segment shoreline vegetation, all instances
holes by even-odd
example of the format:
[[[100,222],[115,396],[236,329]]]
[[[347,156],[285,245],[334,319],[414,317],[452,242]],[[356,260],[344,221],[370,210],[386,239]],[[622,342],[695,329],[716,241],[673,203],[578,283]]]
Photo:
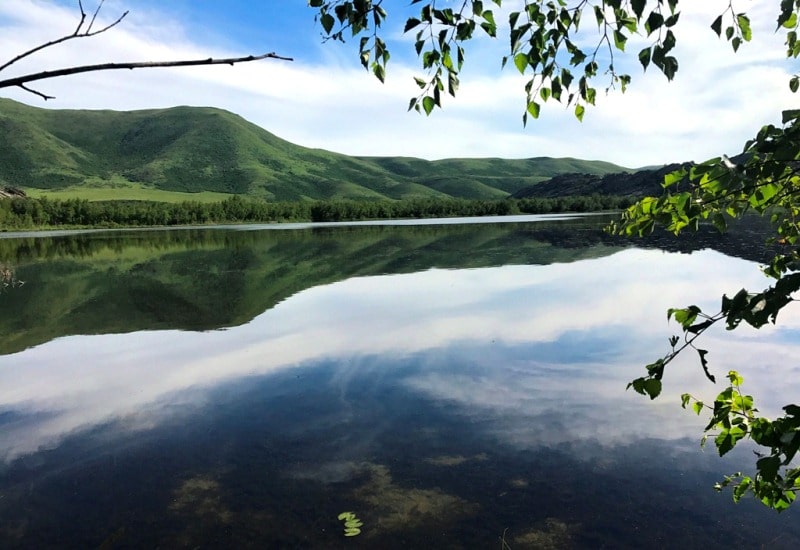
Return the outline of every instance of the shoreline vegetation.
[[[509,198],[496,200],[440,198],[371,201],[363,200],[296,201],[275,202],[235,196],[218,202],[187,201],[174,203],[150,201],[90,201],[85,199],[11,198],[0,199],[0,231],[50,229],[146,227],[238,223],[327,222],[387,219],[408,219],[560,213],[565,212],[592,212],[624,209],[636,200],[632,196],[589,195],[552,198]]]

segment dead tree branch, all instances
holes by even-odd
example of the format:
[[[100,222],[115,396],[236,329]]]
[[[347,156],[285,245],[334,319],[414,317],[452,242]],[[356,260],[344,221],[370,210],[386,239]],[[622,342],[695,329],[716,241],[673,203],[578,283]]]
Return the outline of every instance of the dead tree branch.
[[[289,61],[294,59],[271,52],[260,55],[252,55],[240,57],[215,59],[211,58],[204,59],[146,62],[107,63],[69,67],[61,69],[38,72],[6,79],[0,81],[0,88],[17,87],[47,100],[55,97],[42,93],[25,85],[31,82],[75,74],[110,70],[165,67],[176,67],[214,65],[242,63],[266,59],[275,59]],[[77,0],[80,13],[80,19],[74,32],[42,44],[22,53],[0,66],[0,72],[19,61],[49,47],[74,39],[91,37],[105,32],[119,24],[130,13],[126,11],[111,23],[97,30],[91,31],[105,0],[100,0],[85,30],[84,26],[87,16],[81,0]]]
[[[73,67],[49,71],[44,71],[7,79],[0,81],[0,88],[18,87],[40,96],[46,100],[55,98],[25,87],[25,84],[35,81],[82,73],[122,69],[195,66],[212,65],[231,65],[265,59],[275,59],[293,61],[293,58],[285,57],[272,52],[260,55],[233,58],[185,60],[153,62],[108,63]]]

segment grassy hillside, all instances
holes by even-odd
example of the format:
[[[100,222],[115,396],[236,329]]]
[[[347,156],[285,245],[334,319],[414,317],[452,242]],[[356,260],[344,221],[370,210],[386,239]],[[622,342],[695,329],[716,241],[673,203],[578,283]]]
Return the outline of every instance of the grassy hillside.
[[[397,157],[354,157],[294,145],[230,112],[212,108],[183,107],[125,112],[40,109],[0,97],[0,184],[36,190],[49,196],[107,198],[106,189],[121,199],[176,200],[176,195],[201,193],[242,194],[276,200],[453,197],[484,199],[501,198],[561,173],[578,172],[600,175],[625,170],[609,163],[571,159],[534,158],[519,160],[487,159],[448,159],[436,161]]]

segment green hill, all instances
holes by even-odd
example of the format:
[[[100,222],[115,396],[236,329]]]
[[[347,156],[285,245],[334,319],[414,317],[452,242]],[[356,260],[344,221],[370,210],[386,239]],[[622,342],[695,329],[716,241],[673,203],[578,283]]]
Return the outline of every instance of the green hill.
[[[228,111],[212,108],[185,107],[127,112],[43,109],[0,98],[0,185],[31,190],[33,195],[48,194],[107,199],[112,191],[121,199],[162,198],[167,201],[191,192],[193,197],[205,194],[242,194],[276,200],[333,199],[401,199],[421,197],[502,198],[559,174],[577,172],[599,175],[626,170],[610,163],[572,159],[537,158],[514,160],[496,159],[449,159],[434,161],[400,157],[354,157],[292,144]]]

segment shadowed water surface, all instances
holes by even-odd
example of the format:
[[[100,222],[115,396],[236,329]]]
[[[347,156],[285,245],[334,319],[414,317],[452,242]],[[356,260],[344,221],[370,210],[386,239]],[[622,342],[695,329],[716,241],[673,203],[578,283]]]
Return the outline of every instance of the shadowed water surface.
[[[621,242],[601,234],[602,218],[531,218],[513,223],[272,228],[217,228],[168,231],[94,232],[54,236],[26,235],[0,239],[0,258],[26,284],[0,293],[0,546],[11,548],[82,547],[465,548],[499,547],[502,533],[512,548],[745,547],[793,548],[800,544],[800,527],[795,509],[777,516],[751,500],[736,505],[710,488],[722,475],[754,462],[746,448],[720,459],[697,445],[704,420],[680,409],[678,395],[687,390],[706,398],[718,392],[688,356],[669,371],[663,396],[654,403],[624,390],[625,384],[665,349],[671,328],[665,323],[665,308],[692,303],[712,308],[722,293],[767,285],[754,262],[765,252],[748,237],[728,236],[708,242]],[[707,334],[706,343],[716,374],[737,368],[766,413],[797,397],[798,315],[786,310],[778,327]],[[340,513],[351,512],[363,523],[357,536],[346,539]]]

